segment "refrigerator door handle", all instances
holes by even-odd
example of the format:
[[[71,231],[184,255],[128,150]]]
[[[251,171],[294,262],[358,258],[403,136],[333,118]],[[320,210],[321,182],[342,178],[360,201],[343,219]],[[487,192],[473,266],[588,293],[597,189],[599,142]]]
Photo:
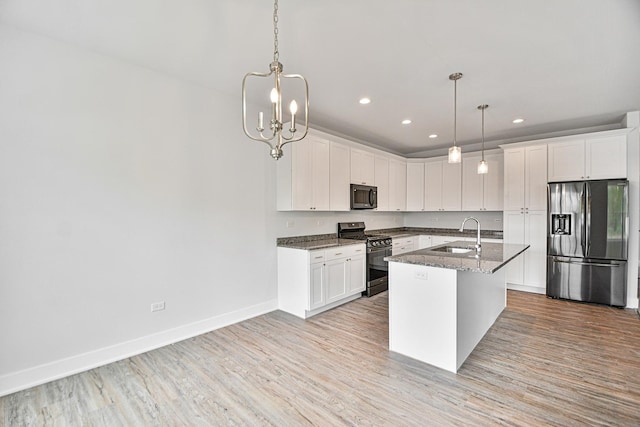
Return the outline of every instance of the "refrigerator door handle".
[[[585,186],[585,195],[583,199],[585,205],[584,209],[585,215],[585,231],[583,235],[583,248],[585,257],[589,257],[590,250],[591,228],[591,192],[589,183],[587,182]]]
[[[615,262],[607,263],[584,262],[576,261],[569,261],[557,258],[554,258],[553,261],[555,262],[572,264],[585,266],[606,267],[611,267],[622,266],[623,264]]]

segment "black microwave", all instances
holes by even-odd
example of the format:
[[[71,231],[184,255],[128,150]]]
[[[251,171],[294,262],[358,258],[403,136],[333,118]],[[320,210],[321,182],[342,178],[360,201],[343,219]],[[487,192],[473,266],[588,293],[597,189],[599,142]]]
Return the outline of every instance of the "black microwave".
[[[360,185],[356,184],[351,184],[351,200],[350,207],[352,210],[365,209],[373,209],[377,208],[377,187],[373,186]]]

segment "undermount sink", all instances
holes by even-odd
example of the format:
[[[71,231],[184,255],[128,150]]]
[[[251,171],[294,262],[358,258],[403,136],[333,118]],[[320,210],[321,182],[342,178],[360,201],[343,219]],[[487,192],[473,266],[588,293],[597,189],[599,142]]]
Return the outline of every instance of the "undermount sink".
[[[444,246],[436,248],[430,250],[438,252],[443,252],[457,254],[464,254],[475,250],[475,248],[470,247],[448,246]]]

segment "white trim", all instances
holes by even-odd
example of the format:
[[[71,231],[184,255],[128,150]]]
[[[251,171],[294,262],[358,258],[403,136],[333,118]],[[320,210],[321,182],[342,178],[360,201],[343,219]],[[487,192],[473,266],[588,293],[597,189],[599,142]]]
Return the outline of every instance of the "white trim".
[[[4,375],[0,377],[0,396],[6,395],[114,362],[174,343],[199,335],[276,310],[278,306],[277,298],[269,301],[181,326],[110,346],[55,361],[34,367]]]
[[[561,136],[525,141],[521,142],[500,144],[499,147],[503,149],[533,145],[553,144],[554,143],[578,138],[581,139],[619,135],[628,135],[634,128],[620,128],[610,130],[586,133],[573,133]]]
[[[507,283],[507,289],[526,292],[546,295],[546,287],[542,287],[525,285],[511,284],[513,283]]]
[[[361,295],[362,291],[359,291],[354,294],[334,302],[321,307],[314,310],[305,310],[305,319],[307,319],[318,314],[329,310],[362,297]]]

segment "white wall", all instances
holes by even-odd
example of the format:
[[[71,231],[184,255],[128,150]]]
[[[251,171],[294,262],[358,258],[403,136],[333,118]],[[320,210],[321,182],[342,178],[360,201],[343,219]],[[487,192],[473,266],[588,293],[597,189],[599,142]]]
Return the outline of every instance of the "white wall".
[[[242,134],[239,96],[231,99],[209,89],[31,33],[0,25],[0,234],[0,395],[274,309],[276,305],[275,196],[274,191],[275,165],[264,145],[250,141]],[[165,311],[150,313],[151,302],[166,301]]]

